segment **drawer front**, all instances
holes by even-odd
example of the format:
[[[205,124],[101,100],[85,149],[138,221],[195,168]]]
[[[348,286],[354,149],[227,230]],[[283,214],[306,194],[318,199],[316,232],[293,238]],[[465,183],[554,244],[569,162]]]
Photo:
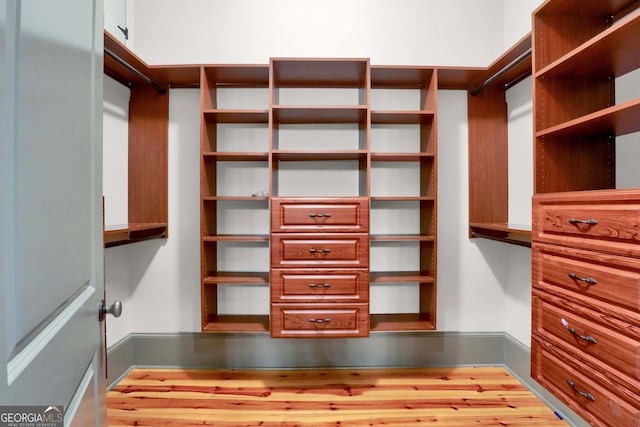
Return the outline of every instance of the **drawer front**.
[[[368,270],[318,270],[274,269],[271,273],[271,301],[276,303],[291,302],[368,302],[369,294],[369,279]]]
[[[533,212],[533,240],[541,242],[552,243],[581,248],[591,249],[624,255],[640,255],[640,201],[636,195],[631,196],[627,193],[623,193],[619,198],[615,198],[615,192],[577,192],[582,194],[566,196],[556,196],[534,197]]]
[[[319,234],[272,234],[271,242],[272,247],[271,258],[272,267],[287,267],[291,268],[300,267],[331,267],[354,268],[367,268],[369,260],[369,240],[367,234],[358,234],[350,233],[317,235]]]
[[[582,296],[589,296],[636,312],[640,312],[640,261],[630,258],[611,256],[600,254],[594,252],[568,249],[549,245],[534,244],[532,248],[534,286],[556,286],[576,293]]]
[[[352,305],[331,305],[321,304],[283,305],[273,304],[271,308],[271,337],[365,337],[369,335],[369,321],[368,304]]]
[[[551,352],[544,343],[536,338],[532,342],[532,376],[546,388],[563,401],[592,425],[597,426],[640,426],[640,409],[621,397],[622,394],[633,400],[633,394],[618,388],[612,384],[607,385],[595,379],[596,377],[585,367],[581,369],[577,369],[564,361],[562,356]]]
[[[311,232],[315,231],[328,232],[361,232],[365,233],[369,231],[369,218],[368,199],[364,198],[302,199],[289,199],[273,198],[271,208],[271,227],[274,232]]]
[[[609,366],[636,380],[640,379],[640,342],[616,332],[611,329],[593,321],[582,314],[578,314],[572,310],[574,304],[568,301],[557,299],[561,306],[550,303],[542,294],[534,293],[533,304],[533,319],[536,332],[547,339],[561,342],[567,349],[569,354],[574,354],[576,358],[585,360],[585,356],[590,356],[600,360],[604,366]],[[597,319],[595,312],[590,319]]]

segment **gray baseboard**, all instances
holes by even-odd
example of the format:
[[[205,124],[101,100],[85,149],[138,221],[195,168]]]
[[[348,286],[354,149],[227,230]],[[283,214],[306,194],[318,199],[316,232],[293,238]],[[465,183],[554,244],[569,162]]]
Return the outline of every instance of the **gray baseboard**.
[[[108,349],[108,383],[111,388],[134,367],[173,367],[199,369],[271,369],[401,367],[503,366],[571,425],[578,427],[588,426],[583,420],[530,378],[530,350],[507,334],[503,333],[473,333],[451,332],[408,333],[374,333],[369,338],[355,339],[271,339],[267,334],[219,334],[197,333],[147,334],[131,334]]]

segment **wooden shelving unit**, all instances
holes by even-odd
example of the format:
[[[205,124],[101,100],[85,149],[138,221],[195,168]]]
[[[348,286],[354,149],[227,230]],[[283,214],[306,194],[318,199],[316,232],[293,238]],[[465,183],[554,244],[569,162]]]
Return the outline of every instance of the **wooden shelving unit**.
[[[436,329],[437,203],[437,105],[438,71],[432,68],[422,67],[373,66],[371,70],[371,89],[372,93],[371,122],[372,135],[370,159],[372,174],[378,166],[385,167],[416,168],[417,181],[417,193],[409,194],[401,188],[409,183],[397,183],[395,191],[390,193],[382,193],[372,184],[370,195],[372,214],[378,209],[387,209],[393,206],[404,206],[417,212],[418,221],[413,234],[401,233],[371,234],[372,245],[380,246],[400,244],[406,244],[417,249],[417,263],[414,270],[377,271],[372,265],[371,286],[392,287],[396,284],[414,284],[417,289],[415,310],[408,313],[377,313],[371,315],[371,331],[432,330]],[[379,146],[375,136],[378,130],[382,132],[398,132],[398,136],[411,133],[413,140],[395,140]],[[395,100],[406,98],[412,100],[412,105]]]
[[[640,343],[636,328],[640,323],[635,296],[638,292],[638,281],[626,281],[640,270],[637,258],[638,203],[640,188],[623,189],[616,186],[616,137],[640,131],[640,97],[618,104],[615,99],[616,79],[640,68],[640,3],[636,0],[585,2],[577,0],[548,0],[533,13],[534,172],[532,271],[532,317],[531,376],[592,425],[630,425],[638,420],[640,411],[635,356]]]
[[[320,334],[324,336],[365,336],[372,331],[435,330],[436,273],[437,147],[436,123],[438,76],[437,69],[422,67],[371,67],[367,59],[274,58],[268,66],[203,66],[200,73],[202,100],[202,183],[201,187],[202,237],[202,310],[203,332],[271,332],[277,336],[313,336],[318,329],[289,331],[285,314],[281,321],[279,309],[288,306],[297,317],[302,307],[313,310],[338,309],[341,328]],[[330,228],[320,223],[315,232],[308,234],[308,226],[293,226],[292,230],[305,231],[306,235],[278,234],[276,241],[291,237],[294,246],[311,239],[319,243],[329,236],[333,245],[357,235],[339,234],[349,229],[365,230],[366,241],[379,246],[401,244],[414,245],[419,263],[409,270],[370,271],[361,263],[362,254],[355,260],[338,260],[327,270],[323,262],[303,261],[312,277],[340,277],[335,286],[351,288],[344,280],[356,272],[359,278],[352,297],[327,297],[320,305],[313,293],[314,303],[303,304],[302,296],[289,297],[282,276],[286,269],[274,271],[227,271],[220,267],[222,244],[271,246],[272,263],[286,255],[279,249],[274,253],[274,235],[228,233],[218,228],[219,216],[225,215],[225,203],[252,205],[267,211],[277,202],[298,203],[298,209],[316,209],[306,206],[310,199],[325,205],[329,203],[343,215],[341,203],[367,204],[366,221]],[[224,314],[218,305],[219,286],[248,286],[270,286],[277,310],[270,315]],[[268,197],[228,193],[221,185],[221,167],[235,162],[269,170]],[[417,308],[409,313],[369,314],[369,285],[393,288],[394,284],[415,284]],[[420,219],[414,232],[368,233],[368,210],[399,205],[408,205]],[[372,174],[377,167],[387,166],[416,169],[415,194],[372,188]],[[267,127],[268,141],[259,148],[233,148],[225,144],[220,127],[225,124]],[[268,106],[264,108],[219,105],[219,91],[241,91],[252,88],[268,88]],[[391,147],[380,149],[371,148],[371,128],[394,128],[411,127],[414,141],[390,141]],[[394,93],[410,92],[415,103],[409,106],[390,105],[377,109],[371,107],[371,93],[389,90]],[[311,186],[291,187],[291,181],[303,181],[308,168],[329,182],[334,169],[347,174],[347,181],[323,187],[317,182],[308,182]],[[444,70],[449,85],[458,84],[458,79],[468,77],[467,70]],[[343,276],[336,266],[351,263],[361,266]],[[337,129],[345,140],[336,142],[331,135]],[[366,288],[362,283],[361,268],[366,268]],[[303,272],[291,269],[294,279]],[[301,178],[290,178],[291,170]],[[307,142],[307,136],[320,142]],[[272,283],[274,273],[279,283]]]
[[[268,215],[269,198],[264,196],[256,197],[249,191],[243,194],[226,194],[221,182],[225,166],[241,165],[268,169],[269,160],[268,141],[251,145],[252,152],[237,148],[234,144],[242,144],[243,140],[226,143],[219,134],[224,132],[225,126],[246,125],[268,129],[269,113],[265,96],[260,109],[253,105],[243,105],[233,97],[225,98],[224,93],[231,91],[244,92],[268,88],[268,66],[248,66],[223,65],[202,67],[200,71],[201,104],[201,264],[202,288],[201,292],[202,330],[208,332],[269,332],[269,315],[223,314],[218,301],[219,287],[265,286],[269,284],[268,271],[226,271],[219,259],[227,248],[268,247],[269,234],[230,233],[219,228],[220,218],[233,206],[253,207]],[[246,229],[251,224],[243,224],[240,228]]]

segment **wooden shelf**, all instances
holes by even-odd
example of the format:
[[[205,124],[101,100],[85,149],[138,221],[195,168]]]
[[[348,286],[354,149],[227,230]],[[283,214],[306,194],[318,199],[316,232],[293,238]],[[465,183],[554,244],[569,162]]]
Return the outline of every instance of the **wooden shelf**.
[[[217,161],[261,161],[266,162],[269,158],[268,152],[203,152],[202,154],[205,159],[209,159]]]
[[[166,238],[167,223],[129,223],[123,224],[106,226],[104,230],[104,247],[106,248],[153,239]]]
[[[269,315],[210,315],[203,323],[203,331],[206,332],[229,333],[265,333],[269,332]]]
[[[434,322],[426,315],[409,313],[411,314],[374,314],[370,315],[370,328],[371,332],[382,332],[405,331],[416,331],[435,330]]]
[[[304,150],[272,150],[273,160],[290,161],[323,160],[329,161],[342,160],[366,160],[367,150],[320,150],[316,151]]]
[[[419,88],[425,85],[428,85],[434,74],[434,69],[426,67],[402,66],[371,66],[371,86],[373,89],[386,88],[395,88],[408,89]]]
[[[485,238],[518,245],[522,246],[531,247],[531,226],[511,223],[470,223],[471,236],[474,237]]]
[[[364,123],[367,118],[367,107],[364,105],[356,105],[352,106],[273,106],[273,118],[274,122],[282,124],[297,124],[320,123]]]
[[[435,283],[434,277],[429,274],[424,274],[418,271],[395,271],[373,272],[370,273],[370,283],[394,283],[398,282],[427,283]]]
[[[204,117],[207,122],[218,123],[254,123],[258,124],[262,123],[267,124],[269,116],[268,110],[241,110],[219,109],[206,109],[202,111]]]
[[[369,59],[332,59],[275,58],[271,60],[273,75],[274,87],[360,87],[365,88],[367,84],[366,80],[369,63]]]
[[[432,122],[435,116],[435,113],[431,111],[394,111],[371,111],[371,124],[420,124]]]
[[[205,196],[201,199],[205,202],[228,201],[242,201],[253,202],[251,201],[262,202],[269,201],[269,197],[264,197],[242,196]]]
[[[206,276],[203,280],[203,283],[208,284],[222,284],[226,285],[241,284],[256,284],[269,285],[269,272],[225,272],[219,271],[214,274]]]
[[[214,236],[206,236],[202,238],[202,242],[218,242],[225,241],[248,242],[269,242],[269,235],[243,235],[219,234]]]
[[[387,152],[371,152],[371,161],[388,162],[417,162],[425,160],[431,160],[435,159],[435,155],[432,153],[415,153]]]
[[[563,77],[573,78],[586,76],[591,77],[602,77],[609,78],[621,76],[640,67],[640,24],[640,10],[636,10],[621,22],[616,24],[535,73],[535,77],[540,78]]]
[[[614,0],[587,2],[580,0],[565,0],[558,2],[546,3],[537,9],[533,14],[571,14],[604,17],[617,14],[618,12],[622,11],[635,4],[638,0]]]
[[[409,201],[434,202],[436,197],[432,196],[373,196],[369,198],[373,202],[394,202]]]
[[[435,237],[432,235],[427,235],[405,234],[387,235],[379,234],[375,235],[373,234],[369,236],[371,241],[421,241],[428,242],[435,241]]]
[[[611,135],[619,136],[640,131],[640,120],[637,119],[640,115],[640,97],[631,101],[605,108],[593,113],[536,132],[536,137],[582,137],[592,135]]]

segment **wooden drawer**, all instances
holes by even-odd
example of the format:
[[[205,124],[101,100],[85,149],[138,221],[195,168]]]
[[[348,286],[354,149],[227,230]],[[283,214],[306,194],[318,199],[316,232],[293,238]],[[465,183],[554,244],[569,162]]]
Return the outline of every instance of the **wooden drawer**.
[[[273,198],[271,205],[271,228],[273,232],[311,232],[315,231],[328,232],[360,232],[365,233],[369,231],[369,207],[367,198],[297,198],[293,199],[279,198]]]
[[[565,347],[568,353],[581,360],[588,361],[592,358],[598,359],[602,363],[588,363],[604,371],[608,371],[610,366],[624,375],[630,376],[634,380],[626,384],[640,394],[640,388],[637,380],[640,380],[640,342],[632,338],[619,333],[604,325],[595,321],[598,317],[596,312],[588,316],[584,316],[588,311],[570,302],[534,291],[534,295],[532,299],[533,311],[533,326],[536,332],[544,338],[556,342]],[[551,304],[550,299],[555,301]]]
[[[347,305],[308,304],[294,305],[271,304],[271,337],[367,337],[369,333],[369,321],[368,304]]]
[[[369,261],[369,243],[368,234],[345,233],[337,234],[328,234],[309,233],[305,234],[271,234],[271,265],[275,268],[279,267],[283,268],[310,267],[367,268]]]
[[[636,313],[640,312],[640,261],[632,258],[609,255],[588,251],[534,243],[532,247],[532,271],[534,286],[545,288],[555,287],[573,292],[582,297],[591,297],[631,310]]]
[[[340,269],[332,270],[275,269],[274,269],[271,272],[271,302],[279,303],[290,302],[368,302],[369,296],[369,277],[368,270],[344,270]]]
[[[534,336],[532,343],[532,377],[564,402],[593,426],[640,426],[640,411],[638,407],[637,396],[595,374],[586,366],[579,368],[572,364],[566,362],[562,353],[554,351],[553,347]],[[629,402],[635,402],[635,406]]]
[[[557,244],[624,255],[640,256],[640,199],[638,190],[602,190],[538,195],[533,198],[533,208],[532,237],[534,241]]]

